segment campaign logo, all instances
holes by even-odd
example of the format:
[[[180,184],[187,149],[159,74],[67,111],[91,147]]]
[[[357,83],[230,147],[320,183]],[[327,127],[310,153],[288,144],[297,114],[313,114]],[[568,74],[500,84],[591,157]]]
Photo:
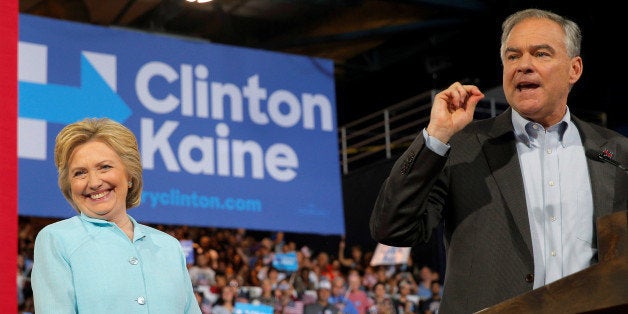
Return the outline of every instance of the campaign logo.
[[[131,115],[131,109],[117,93],[116,57],[112,55],[86,51],[81,52],[81,74],[80,86],[67,86],[48,83],[48,47],[44,45],[24,42],[19,42],[18,70],[19,90],[18,157],[27,159],[46,160],[46,147],[47,137],[46,122],[67,124],[89,116],[107,116],[116,121],[123,122]]]

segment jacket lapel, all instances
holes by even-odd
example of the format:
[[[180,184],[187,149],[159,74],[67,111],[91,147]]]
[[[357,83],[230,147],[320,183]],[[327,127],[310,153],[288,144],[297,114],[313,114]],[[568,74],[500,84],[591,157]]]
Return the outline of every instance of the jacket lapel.
[[[613,185],[615,181],[616,172],[613,166],[604,163],[587,157],[587,163],[591,183],[593,202],[595,217],[598,218],[612,213],[613,209],[614,189]],[[618,148],[615,144],[610,143],[591,127],[572,115],[572,119],[580,133],[585,151],[589,150],[596,153],[600,153],[607,149],[612,152],[617,152]]]
[[[498,116],[487,132],[478,132],[478,139],[482,145],[483,152],[502,196],[502,201],[506,204],[506,208],[510,213],[512,218],[528,249],[531,255],[532,249],[531,236],[524,190],[523,180],[517,153],[511,118],[511,109],[509,108],[505,113]]]

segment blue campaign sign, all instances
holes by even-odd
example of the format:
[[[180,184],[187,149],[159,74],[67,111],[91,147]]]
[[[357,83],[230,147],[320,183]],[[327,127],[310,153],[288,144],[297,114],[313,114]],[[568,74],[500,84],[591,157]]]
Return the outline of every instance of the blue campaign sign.
[[[296,252],[290,252],[286,253],[276,253],[274,254],[272,263],[273,267],[281,271],[293,272],[298,270],[298,262]]]
[[[263,304],[252,304],[248,303],[236,302],[234,312],[234,314],[271,314],[274,312],[274,308],[271,306]]]
[[[180,243],[186,259],[186,263],[189,265],[193,265],[195,262],[194,242],[193,240],[185,239],[186,240],[181,240],[179,241]]]
[[[325,234],[344,234],[344,222],[338,149],[333,64],[332,60],[230,46],[129,30],[107,28],[21,14],[19,23],[19,215],[65,218],[75,214],[58,189],[53,153],[55,136],[64,125],[88,117],[108,117],[123,123],[135,133],[139,142],[144,170],[144,187],[141,205],[129,211],[139,222]]]

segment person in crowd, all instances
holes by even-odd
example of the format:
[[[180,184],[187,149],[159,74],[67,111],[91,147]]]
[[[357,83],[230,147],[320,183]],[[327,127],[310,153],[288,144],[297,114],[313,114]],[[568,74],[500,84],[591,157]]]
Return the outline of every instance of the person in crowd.
[[[328,252],[322,251],[316,255],[316,265],[319,271],[318,277],[321,281],[323,277],[330,281],[334,279],[336,272],[333,267],[331,259]]]
[[[432,297],[431,286],[433,279],[433,271],[429,266],[425,265],[420,268],[419,273],[419,281],[417,284],[418,295],[420,300],[426,300]]]
[[[279,283],[276,290],[276,294],[275,313],[280,314],[292,314],[303,313],[304,305],[302,301],[298,299],[293,287],[287,279],[282,279]]]
[[[25,285],[26,287],[26,282],[28,277],[25,273],[24,268],[24,256],[18,253],[17,258],[17,293],[18,307],[22,307],[26,300],[24,293]]]
[[[252,249],[252,254],[249,258],[249,266],[259,275],[258,280],[261,280],[265,274],[267,268],[272,262],[271,258],[272,258],[271,250],[269,246],[263,242],[259,241]]]
[[[319,281],[317,289],[317,298],[316,302],[305,305],[304,310],[304,314],[333,314],[342,313],[334,305],[329,302],[329,299],[331,295],[331,291],[332,287],[330,282],[325,279],[320,281]]]
[[[615,164],[628,165],[628,139],[619,133],[577,118],[567,104],[570,90],[583,74],[583,61],[580,55],[581,31],[576,23],[550,11],[526,8],[511,15],[503,21],[500,53],[503,72],[503,92],[510,107],[497,117],[473,121],[475,108],[484,95],[477,86],[456,82],[434,96],[428,124],[395,163],[380,190],[370,220],[370,231],[375,241],[392,246],[411,246],[420,241],[427,241],[439,223],[444,220],[447,264],[440,310],[445,313],[465,313],[474,312],[527,292],[584,269],[597,262],[594,221],[599,217],[628,209],[628,174]]]
[[[284,251],[284,247],[286,243],[284,239],[285,235],[283,231],[277,231],[271,236],[272,246],[272,251],[276,253],[280,253]]]
[[[397,284],[402,281],[403,281],[407,282],[410,286],[410,290],[414,296],[416,294],[418,299],[418,286],[414,278],[414,276],[411,272],[407,271],[399,271],[395,272],[394,276],[396,280]]]
[[[261,294],[257,297],[250,302],[256,304],[261,304],[275,307],[274,306],[277,301],[272,281],[268,278],[264,278],[261,282]]]
[[[347,281],[348,285],[347,298],[355,307],[359,314],[364,314],[368,313],[369,308],[373,305],[373,301],[364,290],[362,283],[362,278],[360,273],[357,269],[353,269],[348,272]]]
[[[36,234],[35,228],[33,226],[30,219],[22,216],[18,220],[18,225],[19,231],[18,235],[17,276],[18,304],[18,313],[30,313],[34,312],[34,307],[32,295],[32,290],[30,282],[31,273],[33,261],[34,241]]]
[[[202,314],[211,314],[212,305],[211,301],[207,298],[205,296],[205,291],[198,289],[194,289],[194,293]]]
[[[193,288],[199,288],[202,290],[209,292],[212,285],[215,285],[215,276],[216,272],[209,266],[210,261],[209,252],[206,252],[201,254],[196,257],[196,263],[189,267],[188,270],[192,282]]]
[[[396,310],[398,314],[408,314],[419,313],[419,305],[413,297],[412,292],[412,283],[405,279],[403,279],[398,282],[398,290],[397,294],[393,297],[393,305]]]
[[[306,267],[311,269],[313,265],[311,249],[306,245],[303,245],[297,252],[297,261],[300,268],[302,267]]]
[[[237,244],[229,244],[228,255],[226,265],[226,273],[231,276],[243,276],[248,273],[249,269],[247,258],[248,258],[241,249],[239,245]]]
[[[361,246],[356,244],[351,246],[350,250],[351,254],[349,258],[345,256],[346,245],[345,238],[343,237],[339,240],[338,260],[343,268],[349,270],[356,269],[362,272],[364,271],[366,266],[363,262],[363,251]]]
[[[229,280],[224,272],[219,270],[215,272],[214,280],[214,284],[210,286],[210,292],[215,295],[218,296],[221,292],[224,287],[228,286],[229,282]]]
[[[143,184],[141,159],[136,137],[126,126],[107,118],[87,118],[63,127],[56,137],[54,152],[54,159],[58,174],[58,184],[64,197],[77,212],[75,216],[45,226],[38,234],[35,241],[34,260],[31,277],[36,313],[127,313],[145,311],[150,307],[164,313],[201,313],[193,291],[184,253],[178,240],[170,235],[151,227],[139,223],[127,213],[128,209],[139,206]]]
[[[381,282],[377,282],[374,286],[372,295],[373,303],[369,310],[369,314],[397,314],[394,304],[393,300],[387,292],[385,284]]]
[[[332,287],[331,291],[331,295],[329,298],[329,303],[334,305],[338,309],[340,313],[347,314],[359,314],[354,304],[348,299],[347,294],[347,290],[345,278],[342,276],[335,276],[331,283]]]
[[[308,267],[299,267],[298,271],[296,276],[294,276],[294,281],[293,285],[299,297],[302,298],[307,291],[312,291],[316,289],[316,283],[311,280],[311,269]]]
[[[368,293],[372,292],[375,284],[378,282],[376,272],[376,266],[372,265],[367,265],[362,276],[362,285],[367,292]]]
[[[269,266],[266,274],[266,278],[270,279],[271,282],[274,290],[277,288],[280,282],[286,278],[286,274],[278,269],[272,266]]]
[[[242,277],[234,276],[231,277],[228,282],[228,286],[234,291],[234,298],[236,303],[240,302],[241,303],[249,303],[250,299],[248,290],[245,286],[245,284]]]
[[[426,314],[438,314],[440,306],[441,298],[441,286],[439,280],[435,280],[431,282],[430,287],[431,293],[431,297],[427,299],[420,302],[420,307],[421,313]]]
[[[230,314],[234,313],[236,301],[236,291],[232,287],[228,286],[223,287],[218,298],[212,307],[211,312],[213,314]]]
[[[377,265],[375,271],[376,279],[378,283],[382,283],[385,287],[388,294],[393,294],[397,292],[396,282],[393,282],[395,278],[394,273],[389,266],[383,265]]]

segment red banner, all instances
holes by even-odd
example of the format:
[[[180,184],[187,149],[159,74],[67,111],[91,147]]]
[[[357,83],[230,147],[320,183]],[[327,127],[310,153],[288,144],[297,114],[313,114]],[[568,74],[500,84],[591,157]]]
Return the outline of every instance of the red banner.
[[[0,65],[0,95],[2,95],[2,114],[0,114],[0,148],[0,172],[4,183],[0,193],[0,231],[3,242],[0,246],[0,296],[0,313],[17,313],[17,287],[16,283],[17,243],[17,166],[17,58],[18,36],[18,7],[19,1],[0,1],[0,8]]]

